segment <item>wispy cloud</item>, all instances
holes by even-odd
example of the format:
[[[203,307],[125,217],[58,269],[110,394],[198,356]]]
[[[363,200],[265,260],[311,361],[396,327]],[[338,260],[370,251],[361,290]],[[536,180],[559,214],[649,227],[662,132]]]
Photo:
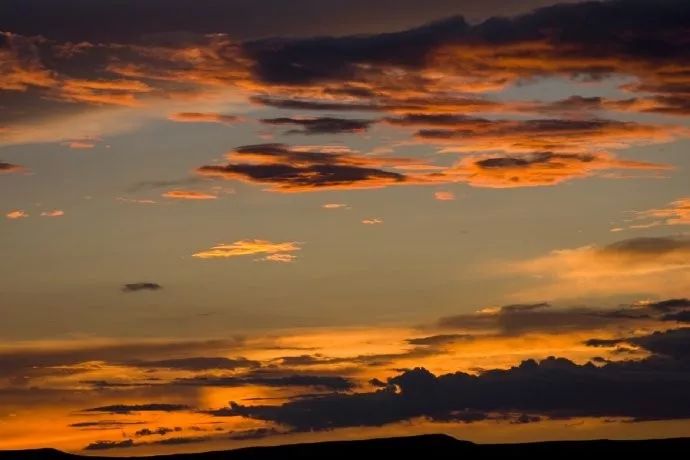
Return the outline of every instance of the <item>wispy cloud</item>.
[[[214,200],[218,198],[218,196],[212,193],[189,190],[170,190],[162,194],[163,197],[167,198],[185,200]]]

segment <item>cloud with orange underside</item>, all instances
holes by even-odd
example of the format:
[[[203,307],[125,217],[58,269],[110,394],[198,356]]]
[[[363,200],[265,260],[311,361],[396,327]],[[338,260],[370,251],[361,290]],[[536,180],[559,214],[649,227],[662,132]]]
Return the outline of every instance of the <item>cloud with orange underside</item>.
[[[218,198],[218,196],[210,193],[190,190],[171,190],[163,193],[162,196],[166,198],[182,200],[214,200]]]
[[[683,197],[668,204],[664,207],[634,212],[634,216],[632,220],[640,223],[630,224],[628,228],[634,229],[654,227],[668,225],[690,225],[690,197]]]
[[[222,259],[255,255],[264,255],[261,260],[275,262],[292,262],[296,257],[293,253],[300,250],[301,243],[295,242],[272,242],[267,240],[253,239],[246,239],[233,242],[229,244],[220,244],[212,247],[212,248],[194,253],[192,257],[203,259]]]
[[[300,147],[291,147],[284,144],[259,144],[239,147],[227,155],[229,163],[222,165],[208,165],[197,168],[197,173],[203,176],[268,185],[270,191],[287,193],[323,190],[378,188],[405,183],[421,183],[425,177],[421,174],[405,174],[395,169],[413,168],[434,169],[434,165],[423,165],[418,161],[412,159],[360,154],[346,149],[323,146],[310,148]]]
[[[458,182],[464,182],[473,187],[496,188],[505,188],[550,186],[575,179],[602,175],[609,171],[630,170],[651,173],[672,169],[670,165],[618,159],[607,153],[587,154],[541,152],[525,155],[482,155],[463,158],[445,173],[450,178],[455,176]]]

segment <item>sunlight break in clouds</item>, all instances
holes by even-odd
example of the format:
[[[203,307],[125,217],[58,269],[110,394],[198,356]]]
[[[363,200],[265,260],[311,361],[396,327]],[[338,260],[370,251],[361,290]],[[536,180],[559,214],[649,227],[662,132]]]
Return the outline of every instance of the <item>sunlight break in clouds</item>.
[[[254,239],[252,240],[241,240],[228,244],[220,244],[204,251],[201,251],[191,256],[202,259],[219,259],[252,255],[267,254],[261,260],[277,262],[291,262],[297,257],[290,253],[300,250],[300,243],[296,242],[286,242],[276,243],[265,240]]]

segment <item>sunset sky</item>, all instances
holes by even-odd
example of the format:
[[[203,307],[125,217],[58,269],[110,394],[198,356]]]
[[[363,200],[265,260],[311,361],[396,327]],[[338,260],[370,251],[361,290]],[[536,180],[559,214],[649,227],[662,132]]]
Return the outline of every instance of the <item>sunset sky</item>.
[[[291,0],[2,0],[0,10],[0,449],[51,447],[84,454],[135,455],[234,448],[242,446],[439,432],[478,442],[690,436],[690,2],[683,0],[617,0],[598,2],[543,0]]]

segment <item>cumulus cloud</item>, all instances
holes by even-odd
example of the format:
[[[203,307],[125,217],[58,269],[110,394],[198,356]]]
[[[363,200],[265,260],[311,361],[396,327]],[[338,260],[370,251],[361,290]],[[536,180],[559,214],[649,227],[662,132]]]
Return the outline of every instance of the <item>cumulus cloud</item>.
[[[665,237],[645,237],[622,240],[605,246],[590,245],[571,249],[554,250],[548,254],[531,259],[509,263],[509,271],[536,277],[538,286],[521,293],[526,296],[538,296],[544,298],[583,295],[595,295],[633,292],[665,296],[683,294],[690,286],[690,239],[685,236],[667,236]]]
[[[218,196],[214,194],[210,193],[190,190],[170,190],[163,193],[162,196],[166,198],[176,199],[183,200],[213,200],[218,198]]]
[[[265,260],[281,262],[292,261],[292,257],[285,258],[284,256],[295,256],[291,253],[301,250],[300,243],[296,242],[281,242],[277,243],[266,240],[252,239],[236,241],[230,244],[219,244],[207,250],[199,251],[191,256],[202,259],[218,259],[254,255],[265,255]],[[269,259],[270,256],[277,256]]]
[[[162,289],[162,287],[160,284],[151,282],[139,282],[135,283],[129,283],[122,286],[122,292],[130,292],[151,291],[156,291]]]
[[[240,121],[239,116],[216,113],[192,112],[179,112],[169,115],[168,119],[177,122],[202,123],[211,123],[232,124]]]
[[[690,417],[690,399],[685,388],[690,381],[688,329],[679,329],[628,339],[653,354],[639,361],[610,362],[600,366],[589,363],[579,365],[567,359],[552,357],[540,361],[528,360],[506,370],[492,369],[476,375],[458,372],[436,376],[422,367],[408,370],[388,379],[378,391],[361,393],[314,396],[275,405],[257,405],[247,406],[232,402],[229,407],[217,415],[243,416],[282,424],[299,431],[324,430],[342,427],[377,426],[422,417],[431,420],[465,422],[489,419],[499,414],[522,414],[515,417],[516,423],[548,417],[557,418],[588,417],[626,417],[636,420],[659,419],[680,419]]]

